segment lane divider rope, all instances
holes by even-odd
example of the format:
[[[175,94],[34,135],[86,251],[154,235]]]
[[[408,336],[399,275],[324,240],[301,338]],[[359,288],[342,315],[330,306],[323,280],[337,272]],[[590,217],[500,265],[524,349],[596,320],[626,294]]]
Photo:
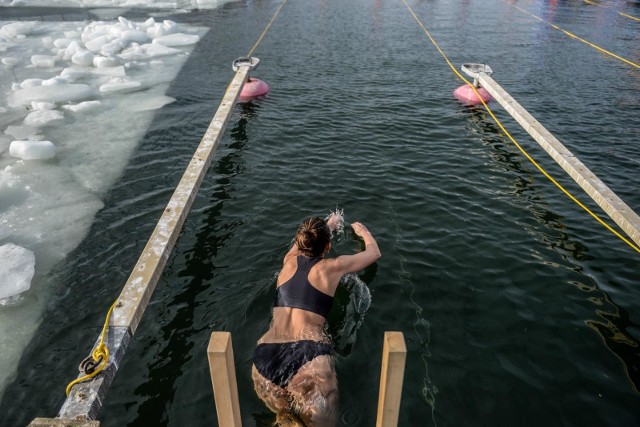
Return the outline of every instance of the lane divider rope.
[[[476,92],[484,107],[499,127],[504,133],[527,159],[546,177],[573,201],[595,219],[608,230],[628,245],[637,252],[640,253],[640,248],[613,228],[581,202],[551,176],[542,166],[538,164],[518,142],[514,138],[505,128],[482,98],[475,87],[459,72],[451,62],[435,40],[422,22],[409,5],[406,0],[401,0],[405,5],[416,21],[455,74],[460,79],[472,88]]]
[[[612,10],[619,14],[620,15],[636,21],[640,22],[640,18],[618,11],[612,8],[589,0],[582,0],[586,3],[600,7]]]
[[[276,11],[272,18],[261,34],[256,42],[250,50],[248,54],[247,53],[247,57],[251,57],[251,56],[261,42],[280,12],[282,8],[288,0],[283,0]]]
[[[593,48],[603,53],[619,60],[623,62],[636,68],[640,69],[640,64],[631,61],[611,52],[592,43],[570,32],[565,30],[558,26],[552,23],[547,21],[540,17],[514,4],[512,4],[504,0],[501,1],[540,21],[547,24],[556,29],[562,32],[568,36],[588,45]]]

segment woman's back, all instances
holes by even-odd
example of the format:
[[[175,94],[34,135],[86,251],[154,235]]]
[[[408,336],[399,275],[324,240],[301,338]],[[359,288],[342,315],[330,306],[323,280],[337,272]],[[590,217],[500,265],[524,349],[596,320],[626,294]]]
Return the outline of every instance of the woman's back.
[[[327,314],[330,308],[337,283],[331,287],[325,268],[329,260],[319,259],[313,259],[294,252],[285,257],[283,268],[278,276],[276,294],[276,305],[273,310],[273,320],[269,330],[258,342],[282,342],[308,339],[318,341],[330,341],[324,332]]]

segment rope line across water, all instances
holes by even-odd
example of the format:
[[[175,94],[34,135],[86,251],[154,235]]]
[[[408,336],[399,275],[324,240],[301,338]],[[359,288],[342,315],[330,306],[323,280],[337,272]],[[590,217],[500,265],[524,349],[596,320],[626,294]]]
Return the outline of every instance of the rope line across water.
[[[593,48],[601,52],[619,60],[623,62],[636,68],[640,69],[640,64],[635,63],[596,45],[568,31],[567,31],[556,25],[547,21],[540,17],[528,11],[506,1],[502,0],[503,2],[540,21],[549,25],[554,28],[562,32],[568,36],[588,45]]]
[[[636,21],[640,22],[640,18],[618,11],[610,7],[588,0],[583,0],[585,3],[612,10],[619,14],[620,15]]]
[[[595,219],[608,230],[628,245],[637,252],[640,253],[640,248],[622,235],[618,231],[614,229],[601,218],[581,202],[551,176],[542,166],[538,164],[518,142],[514,138],[505,128],[482,98],[475,87],[463,76],[460,73],[451,62],[414,11],[405,0],[401,0],[405,5],[411,14],[452,70],[456,75],[460,79],[470,86],[478,96],[484,107],[499,127],[504,133],[533,165],[546,177],[573,201]]]
[[[276,11],[269,23],[267,25],[262,33],[247,55],[247,57],[251,57],[251,56],[261,42],[264,37],[277,17],[280,11],[286,2],[288,0],[283,0]]]
[[[111,306],[107,314],[100,337],[99,343],[89,356],[80,364],[81,370],[86,374],[68,383],[66,390],[67,397],[74,385],[83,382],[96,376],[107,366],[109,359],[109,350],[105,342],[107,332],[113,310],[117,303],[117,299]],[[277,17],[287,0],[283,0],[279,6],[271,19],[247,55],[249,58],[261,42]]]

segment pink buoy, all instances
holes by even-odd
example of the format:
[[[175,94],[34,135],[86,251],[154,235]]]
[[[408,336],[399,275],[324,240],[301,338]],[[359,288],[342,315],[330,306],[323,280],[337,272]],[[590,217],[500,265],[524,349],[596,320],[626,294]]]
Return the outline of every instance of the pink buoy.
[[[250,77],[244,85],[239,96],[238,102],[248,102],[254,99],[259,98],[268,94],[270,89],[268,85],[263,81],[256,78]]]
[[[487,102],[491,101],[493,99],[486,89],[480,87],[476,88],[477,93],[470,85],[466,84],[461,86],[454,90],[453,94],[457,100],[466,105],[470,106],[482,104],[482,101]]]

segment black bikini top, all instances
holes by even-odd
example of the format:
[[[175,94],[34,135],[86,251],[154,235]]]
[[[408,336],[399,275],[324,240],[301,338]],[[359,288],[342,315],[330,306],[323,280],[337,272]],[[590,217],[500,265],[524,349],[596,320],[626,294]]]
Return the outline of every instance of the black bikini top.
[[[326,318],[332,306],[333,301],[333,297],[326,294],[318,290],[311,285],[308,279],[308,275],[311,268],[319,262],[322,258],[312,258],[301,255],[297,257],[297,269],[292,278],[276,288],[276,298],[275,307],[288,307],[301,309],[315,313]]]

